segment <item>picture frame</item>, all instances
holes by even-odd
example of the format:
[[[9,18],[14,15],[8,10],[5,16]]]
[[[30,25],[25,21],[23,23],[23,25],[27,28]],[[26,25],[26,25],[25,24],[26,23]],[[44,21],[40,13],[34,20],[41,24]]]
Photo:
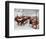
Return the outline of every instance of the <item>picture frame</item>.
[[[6,38],[16,38],[17,37],[18,38],[18,37],[33,37],[33,36],[45,36],[45,3],[36,3],[36,2],[5,1],[5,36]],[[32,12],[33,13],[37,11],[39,12],[39,15],[38,16],[39,16],[39,20],[41,21],[39,22],[39,26],[42,26],[42,27],[39,27],[39,30],[36,29],[34,30],[31,29],[32,31],[30,31],[30,29],[28,29],[26,26],[27,29],[24,28],[25,30],[22,29],[22,30],[21,29],[20,30],[18,28],[17,29],[15,28],[15,30],[16,32],[13,31],[14,30],[14,27],[12,27],[17,25],[11,25],[15,23],[12,23],[14,19],[14,14],[15,14],[20,11],[21,12],[21,8],[22,10],[25,10],[22,12],[27,13],[27,14],[24,14],[24,16]],[[16,10],[19,10],[17,12],[15,12]],[[33,32],[35,33],[33,34]],[[29,6],[31,6],[29,7]],[[32,11],[30,12],[30,11]],[[13,14],[13,13],[15,13]],[[12,17],[10,18],[10,17]],[[27,33],[27,32],[29,32]],[[13,10],[14,10],[14,11]],[[24,12],[25,11],[25,12]],[[28,13],[27,13],[28,12]],[[41,13],[41,14],[40,14]],[[11,14],[11,15],[10,14]],[[31,15],[31,14],[30,14]],[[41,18],[41,19],[40,19]],[[26,25],[27,26],[27,25]],[[38,31],[38,32],[37,31]],[[30,32],[30,33],[29,33]],[[36,33],[37,32],[37,33]],[[15,34],[16,33],[16,34]]]

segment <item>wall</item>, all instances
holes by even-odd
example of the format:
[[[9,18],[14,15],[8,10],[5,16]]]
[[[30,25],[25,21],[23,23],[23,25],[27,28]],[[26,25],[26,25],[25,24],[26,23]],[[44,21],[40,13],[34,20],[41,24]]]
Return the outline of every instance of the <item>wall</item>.
[[[0,39],[8,39],[8,38],[5,38],[5,2],[6,0],[0,0]],[[38,37],[24,37],[24,38],[16,38],[16,39],[45,39],[46,38],[46,36],[38,36]],[[13,0],[14,1],[40,2],[40,3],[46,3],[45,0]],[[13,38],[9,38],[9,39],[13,39]],[[12,0],[11,0],[12,1]],[[45,8],[46,9],[46,8]],[[46,21],[45,22],[46,22]],[[46,31],[45,31],[46,32]],[[14,39],[15,39],[15,38]]]

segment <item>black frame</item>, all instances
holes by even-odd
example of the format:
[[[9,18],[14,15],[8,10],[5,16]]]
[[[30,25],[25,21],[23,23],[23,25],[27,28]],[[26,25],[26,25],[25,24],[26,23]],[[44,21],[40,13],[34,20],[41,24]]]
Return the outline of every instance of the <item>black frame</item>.
[[[22,37],[28,37],[39,36],[45,36],[45,3],[41,3],[31,2],[25,2],[13,1],[5,1],[5,37],[7,38],[11,38]],[[44,28],[44,30],[43,28],[44,32],[43,30],[44,34],[33,35],[29,35],[17,36],[9,36],[9,3],[17,3],[28,4],[34,4],[39,5],[43,5],[44,9],[43,14],[44,12],[44,19],[43,17],[44,21],[44,26],[43,24]]]

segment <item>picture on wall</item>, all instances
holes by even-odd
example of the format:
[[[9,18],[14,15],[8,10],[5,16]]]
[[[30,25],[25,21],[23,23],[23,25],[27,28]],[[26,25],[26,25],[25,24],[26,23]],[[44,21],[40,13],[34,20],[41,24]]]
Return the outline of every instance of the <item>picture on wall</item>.
[[[5,4],[5,37],[8,38],[22,37],[26,37],[39,36],[45,36],[45,3],[38,3],[30,2],[26,2],[12,1],[6,1]]]

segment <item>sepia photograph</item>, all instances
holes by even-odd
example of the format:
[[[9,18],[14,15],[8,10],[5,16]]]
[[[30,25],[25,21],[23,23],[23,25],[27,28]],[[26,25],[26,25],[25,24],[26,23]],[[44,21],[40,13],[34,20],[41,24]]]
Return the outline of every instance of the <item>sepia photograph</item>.
[[[17,29],[31,29],[29,28],[35,29],[39,29],[39,10],[37,9],[19,9],[15,8],[14,11],[14,16],[15,16],[14,20],[15,18],[14,23],[14,28]]]

